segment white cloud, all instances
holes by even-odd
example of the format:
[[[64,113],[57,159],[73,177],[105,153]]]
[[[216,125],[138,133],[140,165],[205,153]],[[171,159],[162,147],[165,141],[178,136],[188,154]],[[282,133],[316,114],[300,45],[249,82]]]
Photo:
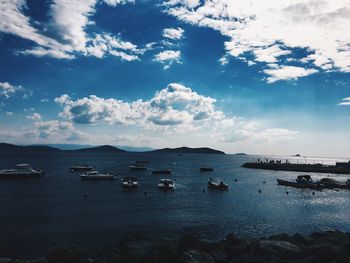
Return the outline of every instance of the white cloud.
[[[277,66],[277,68],[275,68],[265,69],[264,72],[270,76],[266,79],[268,83],[272,83],[279,80],[291,80],[310,75],[319,72],[315,69],[308,69],[301,67],[291,66],[287,66],[283,65],[281,66]]]
[[[2,97],[8,98],[12,95],[17,91],[22,91],[24,90],[22,86],[16,86],[9,84],[11,83],[5,82],[0,82],[0,97],[4,96]]]
[[[137,100],[130,102],[126,102],[113,98],[105,99],[92,95],[89,97],[74,100],[65,94],[55,99],[64,109],[59,115],[71,122],[82,124],[106,124],[117,125],[125,127],[137,127],[143,130],[157,130],[157,133],[160,137],[170,135],[187,133],[191,131],[194,137],[199,136],[204,136],[209,137],[215,141],[223,141],[232,143],[236,141],[255,141],[286,140],[292,138],[295,132],[284,129],[270,128],[265,128],[264,125],[256,121],[250,121],[236,117],[228,116],[215,107],[216,99],[201,95],[189,88],[177,83],[171,83],[166,88],[159,91],[149,100]]]
[[[134,3],[136,1],[134,0],[104,0],[102,1],[106,3],[106,4],[114,7],[120,4]]]
[[[29,120],[30,119],[34,121],[38,121],[41,120],[41,115],[38,113],[34,113],[26,116]]]
[[[31,132],[33,137],[34,136],[43,139],[51,139],[55,141],[71,141],[81,139],[85,137],[86,135],[75,128],[72,123],[64,121],[52,120],[49,121],[38,121],[34,122],[34,130]]]
[[[12,116],[13,114],[13,112],[6,112],[6,116]]]
[[[315,70],[338,70],[344,72],[350,72],[350,34],[348,34],[348,26],[350,22],[350,2],[346,0],[338,0],[334,1],[328,0],[321,1],[289,0],[277,1],[263,0],[259,1],[249,0],[245,1],[231,0],[206,0],[201,2],[197,1],[193,5],[183,0],[169,0],[164,5],[167,13],[176,17],[180,20],[194,25],[212,28],[230,39],[224,43],[227,53],[238,58],[244,57],[250,60],[251,56],[255,56],[254,62],[267,63],[277,63],[282,69],[286,63],[280,57],[285,56],[287,63],[292,61],[287,58],[294,58],[294,48],[301,48],[310,53],[302,62],[307,62],[306,72],[310,73],[310,62]],[[305,76],[301,73],[293,78]],[[294,65],[287,65],[303,67],[306,65]],[[266,74],[276,72],[268,70]],[[285,79],[290,79],[288,73]],[[275,80],[282,80],[282,77]]]
[[[9,33],[34,42],[36,46],[23,50],[16,51],[16,54],[23,55],[31,55],[39,57],[46,56],[59,59],[73,59],[78,55],[94,56],[100,58],[109,55],[116,56],[126,61],[139,60],[138,56],[150,48],[146,47],[138,50],[137,46],[127,41],[123,41],[120,36],[112,36],[107,33],[94,33],[86,34],[87,27],[91,27],[95,24],[90,20],[92,15],[96,12],[96,4],[102,0],[73,0],[69,1],[65,0],[54,0],[50,6],[49,17],[49,22],[45,25],[40,25],[46,29],[42,30],[35,27],[40,23],[25,15],[23,11],[27,8],[25,0],[5,0],[0,2],[0,15],[2,18],[0,22],[0,32]],[[113,6],[134,1],[124,0],[104,0],[106,4]]]
[[[180,40],[183,36],[184,31],[183,29],[178,27],[179,28],[165,28],[163,31],[163,37],[168,38],[174,40]]]
[[[350,97],[345,97],[347,98],[343,98],[342,101],[343,102],[338,103],[338,105],[343,106],[349,106],[350,104]]]
[[[181,51],[165,50],[155,55],[154,60],[163,64],[165,64],[164,67],[164,69],[166,69],[170,67],[174,62],[177,63],[181,63],[180,58],[181,60]]]
[[[46,56],[59,59],[71,59],[75,58],[75,56],[71,54],[64,52],[66,51],[52,49],[48,49],[41,47],[34,47],[33,49],[29,49],[25,50],[17,51],[16,54],[25,55],[32,55],[38,57],[42,57]]]

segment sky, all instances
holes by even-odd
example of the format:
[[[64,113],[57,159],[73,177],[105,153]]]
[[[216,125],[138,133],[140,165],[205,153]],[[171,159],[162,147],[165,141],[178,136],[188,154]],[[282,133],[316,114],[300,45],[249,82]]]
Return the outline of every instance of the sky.
[[[104,144],[159,148],[184,146],[193,147],[206,146],[232,153],[269,154],[350,157],[349,139],[350,117],[350,0],[344,0],[168,0],[164,1],[140,0],[1,0],[0,8],[0,141],[18,144],[54,144],[58,143],[100,145]]]

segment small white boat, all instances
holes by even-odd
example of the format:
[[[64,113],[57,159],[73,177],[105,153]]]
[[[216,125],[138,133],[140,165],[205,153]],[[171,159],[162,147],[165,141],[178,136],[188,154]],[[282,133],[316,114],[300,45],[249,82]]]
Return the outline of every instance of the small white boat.
[[[81,173],[80,178],[83,180],[112,180],[116,179],[116,176],[112,174],[102,174],[97,171],[93,171],[82,174]]]
[[[15,178],[34,177],[39,177],[44,175],[44,173],[42,170],[33,168],[28,164],[18,164],[12,169],[6,169],[0,170],[0,178]]]
[[[122,187],[125,189],[134,189],[138,187],[138,183],[135,177],[124,177],[122,181]]]
[[[159,189],[168,190],[172,190],[176,187],[175,186],[174,182],[170,179],[160,179],[158,182],[158,187]]]
[[[227,184],[222,181],[218,182],[214,181],[211,177],[209,180],[208,178],[208,188],[218,190],[224,191],[222,190],[228,190],[229,188],[228,184]]]

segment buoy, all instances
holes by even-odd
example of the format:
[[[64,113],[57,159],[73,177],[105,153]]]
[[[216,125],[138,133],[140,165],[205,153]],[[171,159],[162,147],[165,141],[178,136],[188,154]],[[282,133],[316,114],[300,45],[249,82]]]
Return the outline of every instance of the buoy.
[[[258,192],[261,193],[261,190],[259,188]]]
[[[312,192],[312,195],[315,195],[315,192]]]
[[[203,188],[203,190],[201,191],[205,192],[207,191]]]
[[[84,196],[86,199],[88,196],[88,194],[86,192]]]
[[[287,196],[289,193],[287,190],[286,192]]]
[[[144,192],[145,197],[148,193],[147,191],[144,191]]]
[[[267,183],[265,182],[267,181],[263,181],[263,184]]]
[[[236,179],[233,181],[237,182],[239,180]]]

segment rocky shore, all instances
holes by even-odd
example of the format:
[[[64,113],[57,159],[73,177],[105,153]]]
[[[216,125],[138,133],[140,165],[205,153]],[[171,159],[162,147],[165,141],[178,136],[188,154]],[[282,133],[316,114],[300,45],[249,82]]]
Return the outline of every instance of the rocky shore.
[[[267,238],[253,239],[239,239],[234,234],[229,234],[226,239],[215,243],[200,240],[191,235],[183,235],[179,240],[170,240],[162,239],[154,240],[139,236],[133,236],[122,239],[116,248],[108,253],[103,253],[94,252],[77,247],[63,248],[54,248],[50,250],[46,256],[33,260],[15,259],[10,257],[4,249],[0,249],[0,263],[117,263],[121,262],[132,263],[137,262],[174,263],[178,262],[185,263],[194,263],[198,262],[209,263],[219,263],[228,262],[232,263],[241,262],[262,263],[267,262],[304,263],[321,263],[325,262],[340,263],[350,262],[350,233],[346,233],[338,231],[328,231],[326,232],[319,232],[304,236],[297,234],[291,235],[283,234],[271,236]]]

